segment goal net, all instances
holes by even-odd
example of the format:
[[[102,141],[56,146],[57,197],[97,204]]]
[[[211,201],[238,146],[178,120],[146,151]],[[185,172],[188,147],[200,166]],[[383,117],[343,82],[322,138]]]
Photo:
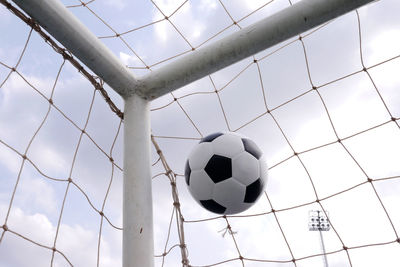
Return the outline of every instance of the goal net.
[[[380,0],[270,48],[153,101],[151,113],[155,266],[324,266],[398,266],[400,250],[400,163],[400,79],[398,73],[400,66],[400,3],[395,0]],[[0,0],[0,266],[122,266],[122,244],[123,99],[12,2]],[[228,0],[185,0],[92,1],[62,0],[64,4],[138,77],[297,2],[293,0]],[[252,138],[265,153],[270,171],[265,193],[253,207],[241,214],[229,216],[217,216],[201,208],[190,196],[184,181],[184,165],[191,148],[205,135],[219,131],[234,131]],[[316,210],[328,222],[326,231],[310,226]]]

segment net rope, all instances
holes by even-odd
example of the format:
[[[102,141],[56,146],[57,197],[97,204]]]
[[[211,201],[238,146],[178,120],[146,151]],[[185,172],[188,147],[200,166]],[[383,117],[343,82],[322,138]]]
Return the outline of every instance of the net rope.
[[[394,55],[370,66],[366,64],[363,53],[363,24],[358,11],[352,13],[357,19],[360,69],[321,84],[314,81],[313,72],[310,66],[309,49],[305,40],[331,23],[327,23],[278,46],[265,55],[256,55],[236,73],[230,73],[230,78],[223,85],[216,83],[214,75],[209,75],[206,79],[212,87],[212,91],[202,91],[200,87],[195,91],[183,94],[170,93],[167,99],[152,106],[152,113],[162,112],[175,105],[197,134],[192,136],[179,136],[158,134],[153,131],[151,139],[156,156],[153,161],[154,181],[165,178],[169,182],[172,200],[171,213],[166,227],[163,249],[155,254],[157,266],[169,266],[167,262],[170,257],[176,260],[175,250],[179,250],[181,266],[229,266],[234,263],[240,266],[269,266],[268,263],[283,264],[287,266],[301,266],[306,260],[322,257],[321,252],[299,256],[289,238],[280,218],[280,214],[306,207],[317,207],[327,215],[326,201],[356,190],[362,187],[370,187],[392,231],[391,238],[384,241],[350,246],[335,225],[335,218],[330,218],[331,230],[341,245],[341,249],[327,250],[326,255],[345,253],[347,266],[357,266],[351,252],[361,249],[400,245],[400,238],[396,228],[400,224],[393,217],[376,185],[388,181],[399,181],[400,175],[378,177],[370,174],[349,146],[348,141],[389,126],[396,127],[398,134],[400,129],[399,119],[389,106],[380,87],[371,73],[374,69],[397,60],[400,55]],[[7,241],[7,236],[12,235],[51,252],[50,265],[54,267],[56,255],[61,256],[66,266],[79,266],[80,262],[73,262],[69,254],[58,247],[60,228],[63,222],[64,208],[70,197],[71,188],[75,189],[84,197],[91,208],[98,216],[97,249],[96,266],[102,266],[101,246],[104,238],[103,231],[106,223],[121,235],[122,230],[121,221],[116,222],[108,216],[106,208],[116,172],[122,172],[122,166],[115,161],[115,145],[121,134],[120,130],[123,125],[123,113],[110,94],[103,81],[88,70],[67,50],[60,45],[34,21],[12,4],[5,0],[0,0],[2,8],[6,8],[19,20],[23,21],[30,30],[25,38],[25,43],[16,61],[11,64],[0,59],[0,67],[8,73],[0,78],[0,90],[6,88],[14,76],[21,78],[34,94],[40,97],[48,103],[48,108],[26,146],[22,150],[14,146],[0,136],[0,144],[20,158],[18,173],[7,206],[6,213],[1,223],[0,249]],[[213,216],[185,219],[185,211],[179,192],[184,175],[169,164],[169,159],[162,147],[163,141],[170,140],[177,142],[196,142],[206,134],[183,103],[187,100],[202,95],[215,95],[221,113],[226,127],[230,131],[239,132],[266,117],[270,118],[277,128],[291,151],[290,155],[269,166],[270,172],[296,159],[304,171],[312,188],[314,200],[277,209],[268,187],[261,201],[265,202],[264,212],[240,215],[222,216]],[[81,1],[66,6],[72,10],[85,10],[114,34],[98,36],[102,40],[117,40],[138,59],[139,64],[127,66],[134,71],[139,70],[148,72],[163,64],[197,49],[218,38],[230,30],[242,29],[241,23],[258,12],[269,7],[274,1],[267,1],[238,20],[230,11],[224,0],[217,1],[231,23],[195,46],[173,20],[191,1],[181,1],[173,11],[169,13],[163,10],[158,1],[149,0],[163,18],[145,23],[130,29],[118,30],[97,11],[91,7],[97,0],[87,2]],[[10,221],[10,216],[15,212],[14,199],[19,189],[22,174],[27,165],[32,166],[44,179],[53,181],[63,185],[64,189],[54,237],[51,244],[41,242],[16,230]],[[386,112],[386,118],[371,126],[347,135],[340,135],[325,96],[320,90],[360,74],[365,76],[374,90]],[[80,134],[74,149],[73,159],[69,167],[69,175],[65,177],[54,177],[46,173],[30,156],[31,147],[52,113],[57,113]],[[260,64],[293,44],[301,44],[309,86],[307,90],[275,106],[269,105],[268,90]],[[297,150],[277,113],[295,101],[311,95],[317,97],[324,110],[325,114],[336,140],[301,150]],[[339,146],[363,175],[365,179],[342,190],[322,197],[318,191],[314,177],[303,156],[312,152],[321,150],[335,145]],[[281,259],[248,257],[243,251],[237,235],[241,232],[235,228],[234,222],[251,218],[259,218],[272,215],[287,249],[287,258]],[[263,98],[264,111],[238,126],[233,126],[224,99],[224,92],[230,90],[232,84],[239,79],[251,68],[255,69]],[[100,206],[94,204],[90,193],[79,184],[74,176],[75,164],[84,138],[88,139],[108,161],[111,169],[105,194],[101,196],[102,202]],[[161,23],[168,23],[186,45],[187,49],[175,55],[163,58],[156,62],[147,62],[146,57],[138,53],[125,37],[132,33]],[[82,77],[90,83],[92,88],[92,96],[83,127],[66,114],[53,98],[59,84],[59,78],[65,70],[67,64],[77,70]],[[39,35],[62,61],[59,67],[49,96],[31,82],[29,77],[20,69],[20,65],[31,42],[32,35]],[[230,242],[235,251],[220,261],[209,262],[207,258],[201,264],[191,259],[191,242],[195,243],[187,234],[185,228],[202,223],[218,221],[223,227],[215,232],[223,235],[226,242]],[[110,149],[104,148],[87,130],[95,101],[100,96],[119,121],[118,126],[115,131]],[[288,5],[294,4],[289,0]]]

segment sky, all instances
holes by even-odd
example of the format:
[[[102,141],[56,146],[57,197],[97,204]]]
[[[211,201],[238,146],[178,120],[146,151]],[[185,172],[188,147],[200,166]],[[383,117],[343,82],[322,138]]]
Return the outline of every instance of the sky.
[[[308,211],[324,208],[328,212],[333,229],[323,234],[329,266],[399,266],[400,245],[395,241],[400,230],[400,212],[397,204],[400,200],[400,125],[400,79],[398,74],[400,49],[400,3],[395,0],[380,0],[358,10],[361,32],[359,32],[357,13],[352,12],[330,22],[323,27],[302,34],[302,42],[295,37],[152,101],[151,124],[152,132],[177,180],[188,258],[192,266],[307,266],[323,266],[321,247],[319,233],[308,231]],[[54,239],[57,249],[53,261],[55,266],[88,266],[122,266],[122,212],[123,124],[88,80],[58,54],[36,33],[0,4],[0,226],[6,223],[10,231],[0,230],[0,267],[51,266]],[[176,56],[212,42],[239,30],[234,21],[242,28],[290,6],[289,0],[266,1],[262,0],[200,0],[196,1],[168,0],[148,1],[96,0],[85,6],[74,0],[62,0],[64,4],[138,77],[173,61]],[[269,168],[266,192],[252,208],[226,220],[201,208],[191,197],[182,176],[186,159],[191,149],[202,136],[218,131],[234,131],[254,139],[265,155]],[[153,146],[152,148],[153,198],[155,255],[169,251],[165,257],[155,257],[155,266],[180,266],[181,258],[175,218],[169,228],[173,207],[170,182]],[[123,99],[106,84],[105,89],[118,108],[123,110]],[[228,221],[234,234],[224,233]],[[102,210],[109,221],[103,220],[96,210]],[[240,262],[238,250],[246,260]],[[19,58],[27,42],[26,49],[19,63]],[[17,72],[10,73],[11,68],[16,66]],[[75,182],[68,186],[69,176]],[[99,232],[102,240],[98,249]],[[55,105],[48,105],[50,97]],[[342,246],[350,248],[346,254]],[[316,203],[316,192],[321,203]]]

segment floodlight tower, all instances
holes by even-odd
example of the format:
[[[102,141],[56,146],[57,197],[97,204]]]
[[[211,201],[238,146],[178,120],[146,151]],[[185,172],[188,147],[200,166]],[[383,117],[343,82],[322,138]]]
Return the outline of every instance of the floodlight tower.
[[[123,203],[123,267],[154,267],[152,192],[151,185],[150,114],[150,101],[177,89],[266,49],[375,0],[303,0],[264,19],[223,38],[209,45],[202,47],[163,66],[142,77],[135,77],[117,57],[81,22],[58,0],[13,0],[16,4],[34,19],[42,27],[69,50],[76,57],[88,67],[114,90],[121,95],[125,102],[124,113],[124,168]]]
[[[319,232],[321,245],[323,255],[324,267],[328,267],[328,262],[327,260],[325,247],[322,232],[325,231],[329,231],[330,229],[330,225],[328,217],[327,216],[328,214],[325,210],[325,213],[319,210],[313,210],[309,212],[309,221],[308,225],[309,227],[309,231],[317,231]]]

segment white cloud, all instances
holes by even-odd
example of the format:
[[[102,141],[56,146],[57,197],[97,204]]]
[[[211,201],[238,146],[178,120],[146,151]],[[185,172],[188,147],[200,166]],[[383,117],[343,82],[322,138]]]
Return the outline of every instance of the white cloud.
[[[124,64],[128,66],[136,66],[138,64],[142,64],[140,60],[135,56],[133,55],[129,55],[123,52],[120,52],[119,55],[119,57]],[[145,59],[144,57],[143,59]]]
[[[90,230],[77,225],[73,225],[61,224],[56,247],[66,255],[73,265],[86,266],[96,266],[98,234],[97,229]],[[50,250],[44,249],[8,232],[5,235],[0,252],[2,262],[14,267],[25,266],[44,266],[50,264]],[[14,206],[8,225],[10,229],[34,241],[52,248],[55,235],[56,225],[52,224],[46,216],[38,213],[29,215],[19,208]],[[100,256],[101,266],[118,266],[121,264],[120,255],[111,254],[111,247],[115,245],[111,243],[103,236],[101,243],[102,250]],[[56,266],[66,266],[65,260],[58,255],[55,262]],[[25,257],[20,257],[22,249]],[[0,208],[4,209],[5,205],[1,205]]]
[[[0,145],[0,166],[5,166],[9,172],[14,173],[12,174],[17,174],[22,160],[20,156],[10,149],[7,148],[2,145]]]
[[[260,7],[265,4],[266,1],[264,0],[252,0],[248,1],[243,1],[243,3],[247,8],[247,9],[252,11]]]
[[[379,33],[376,37],[366,44],[366,52],[367,62],[372,62],[369,64],[377,63],[381,62],[392,57],[397,56],[400,51],[399,47],[400,41],[400,30],[396,29],[389,29]]]
[[[18,188],[19,201],[27,206],[37,206],[45,211],[49,213],[56,213],[57,211],[56,207],[57,199],[56,193],[52,187],[43,180],[46,178],[29,178],[27,176]]]
[[[119,10],[122,10],[127,7],[127,5],[126,1],[122,0],[107,0],[103,2],[105,3],[104,4],[110,7],[111,8]]]
[[[202,37],[203,33],[207,30],[206,25],[202,19],[202,14],[197,14],[194,10],[194,8],[189,1],[170,19],[174,24],[179,26],[179,30],[184,33],[185,37],[192,41]],[[168,22],[164,21],[155,25],[155,32],[157,37],[163,42],[169,41],[173,41],[177,36],[174,28]],[[201,4],[198,8],[204,12],[210,12],[216,8],[216,2],[207,0]],[[170,1],[161,1],[160,9],[167,15],[168,15],[174,11],[170,7],[178,8],[171,4],[175,1]],[[158,9],[154,14],[154,20],[162,18]],[[164,10],[169,10],[169,13]]]
[[[201,10],[204,10],[204,12],[211,12],[211,10],[213,10],[217,8],[219,4],[217,0],[201,0],[199,6]]]
[[[160,8],[163,13],[168,16],[169,15],[179,7],[182,2],[183,1],[177,0],[155,0],[156,5]]]

